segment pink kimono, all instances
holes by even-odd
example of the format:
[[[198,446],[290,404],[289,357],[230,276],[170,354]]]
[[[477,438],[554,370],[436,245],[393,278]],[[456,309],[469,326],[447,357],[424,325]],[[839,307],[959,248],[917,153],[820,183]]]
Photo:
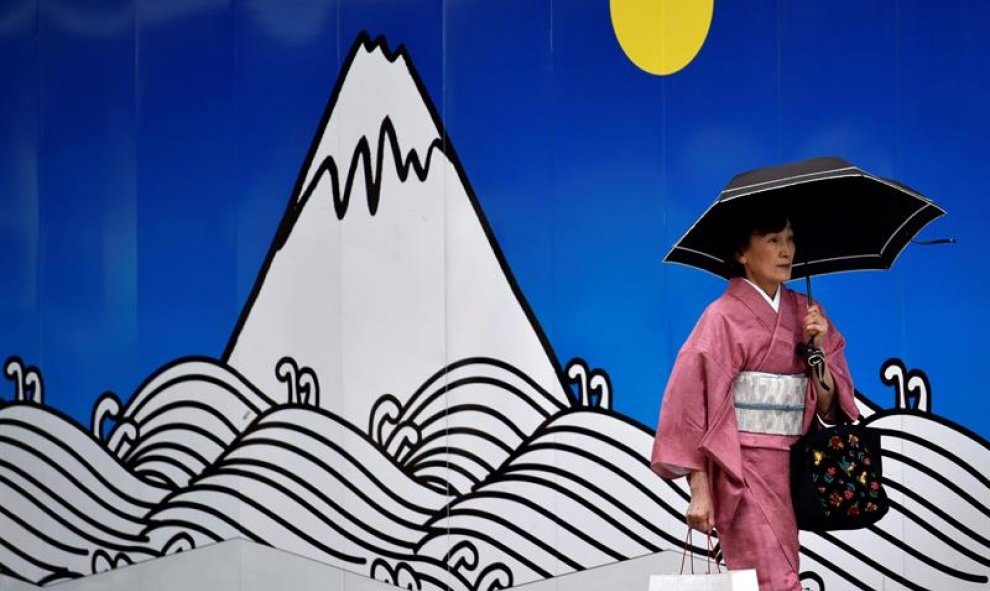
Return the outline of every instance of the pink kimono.
[[[733,279],[724,294],[708,306],[678,355],[663,397],[660,420],[652,453],[651,467],[663,478],[675,478],[691,471],[707,470],[713,499],[716,525],[725,561],[730,569],[756,568],[762,591],[800,591],[798,533],[791,503],[789,475],[789,448],[799,437],[738,431],[732,385],[741,370],[790,375],[806,373],[806,365],[796,352],[797,344],[803,341],[803,318],[807,311],[807,297],[781,286],[779,312],[775,312],[763,296],[742,279]],[[833,405],[851,419],[859,418],[851,379],[844,355],[844,339],[834,326],[830,326],[823,346],[836,389]],[[817,397],[809,379],[803,425],[805,433],[814,419]]]

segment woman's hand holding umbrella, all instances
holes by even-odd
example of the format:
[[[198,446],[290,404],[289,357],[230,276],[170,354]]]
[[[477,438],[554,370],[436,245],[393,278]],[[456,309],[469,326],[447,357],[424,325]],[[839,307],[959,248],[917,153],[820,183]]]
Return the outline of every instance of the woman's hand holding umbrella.
[[[814,347],[822,348],[824,343],[824,338],[828,330],[828,323],[817,304],[810,304],[804,319],[804,326],[805,342]]]
[[[831,373],[825,363],[825,357],[822,351],[829,326],[828,322],[817,304],[810,304],[803,321],[805,339],[809,346],[808,362],[815,379],[818,396],[817,411],[822,415],[827,415],[832,406],[834,382]]]

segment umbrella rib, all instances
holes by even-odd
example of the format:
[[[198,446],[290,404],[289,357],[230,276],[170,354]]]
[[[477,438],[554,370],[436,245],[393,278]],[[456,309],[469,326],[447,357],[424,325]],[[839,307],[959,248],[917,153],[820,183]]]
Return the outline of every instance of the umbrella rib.
[[[806,267],[810,265],[814,265],[838,261],[858,259],[878,259],[882,258],[882,255],[874,254],[860,254],[858,255],[851,255],[828,258],[821,258],[810,261],[807,261],[793,264],[794,267]]]
[[[860,170],[854,166],[802,174],[760,182],[724,190],[723,194],[742,190],[764,185],[799,179],[812,176],[823,175],[831,175],[835,173],[850,170]],[[860,176],[858,175],[839,175],[834,178],[840,178],[846,176]],[[818,179],[809,179],[801,182],[810,182]],[[861,170],[860,174],[865,174]]]
[[[725,263],[728,262],[723,259],[702,251],[697,250],[677,245],[675,245],[673,250],[680,250],[689,252],[700,255],[721,263]]]
[[[720,279],[727,279],[726,277],[716,272],[704,267],[697,266],[679,261],[675,260],[665,260],[666,263],[678,265],[696,270],[700,270]]]
[[[926,203],[914,213],[906,219],[888,239],[880,253],[884,253],[891,242],[913,218],[926,210],[930,206],[941,212],[923,225],[927,226],[932,221],[941,215],[946,211],[926,200]],[[892,260],[891,267],[903,251],[903,247]],[[921,228],[917,229],[920,233]]]
[[[674,245],[664,258],[666,259],[673,253],[673,251],[685,247],[680,246],[681,242],[686,238],[700,221],[720,202],[717,200],[712,204],[710,205],[700,217],[695,220],[684,234],[676,241]]]
[[[716,203],[724,203],[742,197],[768,191],[774,191],[795,185],[811,183],[826,180],[830,180],[840,178],[857,177],[861,176],[869,178],[876,178],[863,173],[857,174],[847,174],[837,175],[819,178],[812,178],[797,180],[797,181],[754,190],[728,197],[720,197]],[[739,188],[748,188],[754,185]],[[723,191],[723,194],[728,191]]]
[[[913,213],[905,219],[895,231],[891,233],[881,250],[881,255],[884,253],[895,237],[897,237],[901,231],[906,225],[923,211],[925,210],[926,206],[923,206],[919,208]]]
[[[921,201],[925,205],[934,207],[939,210],[944,214],[946,212],[942,208],[936,205],[930,200],[926,198],[922,195],[907,187],[890,181],[881,177],[877,177],[867,174],[867,176],[898,191],[905,193]]]

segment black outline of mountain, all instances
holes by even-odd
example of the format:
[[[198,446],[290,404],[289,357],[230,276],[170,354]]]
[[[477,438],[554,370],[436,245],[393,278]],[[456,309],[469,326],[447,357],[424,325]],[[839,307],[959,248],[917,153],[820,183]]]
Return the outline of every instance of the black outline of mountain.
[[[418,177],[422,180],[428,171],[433,151],[438,150],[448,158],[465,190],[475,214],[484,230],[487,241],[520,307],[523,311],[539,341],[556,375],[562,391],[573,399],[572,391],[558,359],[542,327],[524,296],[498,243],[434,104],[404,45],[398,45],[394,51],[389,50],[386,38],[380,35],[373,39],[367,31],[361,31],[340,67],[335,85],[324,111],[271,246],[220,360],[227,364],[262,288],[275,256],[285,244],[317,181],[324,172],[330,171],[333,177],[334,205],[338,219],[343,219],[350,200],[350,191],[361,159],[371,215],[377,211],[379,188],[387,138],[401,180],[405,181],[411,167],[415,168]],[[421,165],[416,150],[410,150],[405,159],[401,156],[392,122],[387,117],[382,123],[375,152],[376,160],[374,168],[378,175],[372,178],[372,150],[365,136],[355,147],[347,171],[348,176],[341,194],[339,168],[330,156],[316,169],[309,187],[304,187],[306,175],[313,165],[320,141],[335,107],[349,70],[358,52],[363,49],[369,52],[379,49],[390,63],[402,58],[433,123],[439,131],[439,144],[436,140],[428,147],[425,162]]]

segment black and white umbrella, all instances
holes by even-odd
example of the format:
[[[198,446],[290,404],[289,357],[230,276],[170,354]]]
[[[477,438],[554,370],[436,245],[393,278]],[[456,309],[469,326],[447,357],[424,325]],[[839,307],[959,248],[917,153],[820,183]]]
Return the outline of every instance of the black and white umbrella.
[[[822,157],[789,164],[758,169],[735,176],[720,194],[716,201],[674,246],[663,260],[696,267],[726,278],[733,276],[737,268],[732,251],[732,237],[736,234],[740,218],[755,208],[786,212],[794,226],[798,247],[791,277],[798,278],[853,270],[889,269],[905,247],[923,227],[946,212],[914,190],[900,183],[872,175],[840,158]]]

